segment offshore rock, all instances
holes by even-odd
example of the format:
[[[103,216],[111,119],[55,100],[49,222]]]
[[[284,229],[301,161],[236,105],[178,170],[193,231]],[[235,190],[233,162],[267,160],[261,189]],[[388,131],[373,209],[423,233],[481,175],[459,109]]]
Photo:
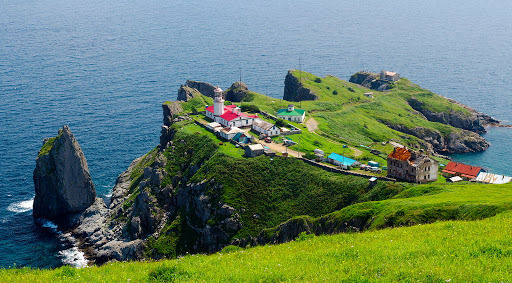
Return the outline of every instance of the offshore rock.
[[[292,101],[315,100],[319,98],[308,89],[303,87],[302,83],[300,82],[298,78],[293,75],[293,70],[289,70],[285,78],[285,83],[283,100]]]
[[[58,136],[47,140],[40,151],[36,160],[36,167],[33,174],[33,178],[35,187],[35,195],[33,207],[33,214],[35,218],[55,219],[61,216],[82,211],[89,207],[95,201],[96,195],[95,188],[91,178],[86,159],[78,143],[71,132],[68,126],[64,125],[59,131]]]

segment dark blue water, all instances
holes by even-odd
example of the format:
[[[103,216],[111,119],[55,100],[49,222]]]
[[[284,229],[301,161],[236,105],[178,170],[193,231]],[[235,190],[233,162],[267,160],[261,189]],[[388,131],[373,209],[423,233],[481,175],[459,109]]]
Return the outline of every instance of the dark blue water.
[[[30,210],[33,193],[32,170],[43,138],[55,135],[62,124],[69,124],[88,160],[90,170],[99,195],[108,195],[118,175],[136,158],[157,145],[161,121],[161,102],[175,99],[178,87],[188,79],[207,81],[225,88],[238,79],[241,68],[243,79],[252,90],[277,97],[282,97],[284,77],[288,69],[298,68],[300,59],[302,69],[320,75],[331,74],[345,79],[358,70],[393,70],[426,88],[474,107],[501,120],[512,123],[511,92],[512,3],[506,0],[484,1],[396,1],[341,1],[327,0],[317,3],[302,0],[262,1],[153,1],[0,0],[0,236],[0,266],[54,267],[63,264],[58,252],[65,249],[49,230],[38,228],[33,224]],[[511,129],[492,129],[485,137],[494,144],[487,152],[457,157],[466,162],[491,168],[494,172],[512,175],[512,162],[509,162],[512,133]]]

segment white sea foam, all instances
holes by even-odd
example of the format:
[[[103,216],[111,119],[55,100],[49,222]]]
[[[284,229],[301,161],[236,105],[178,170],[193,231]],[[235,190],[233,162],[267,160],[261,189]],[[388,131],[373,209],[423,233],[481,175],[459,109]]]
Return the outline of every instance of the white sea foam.
[[[18,202],[10,204],[7,209],[7,210],[12,212],[19,213],[26,212],[32,210],[34,199],[32,198],[33,199]]]
[[[72,247],[72,248],[64,250],[58,252],[59,256],[62,257],[62,262],[65,264],[74,266],[78,268],[88,267],[87,266],[88,262],[83,252],[81,251],[76,247]]]
[[[58,226],[56,224],[49,220],[43,219],[41,219],[41,227],[46,228],[48,228],[57,233],[59,234],[61,233],[57,230],[58,228]]]

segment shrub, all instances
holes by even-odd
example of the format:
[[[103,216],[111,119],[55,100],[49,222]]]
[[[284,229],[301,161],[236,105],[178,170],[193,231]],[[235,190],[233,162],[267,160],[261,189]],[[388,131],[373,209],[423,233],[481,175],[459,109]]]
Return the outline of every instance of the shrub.
[[[148,281],[151,282],[172,282],[184,277],[188,277],[187,276],[186,272],[180,270],[175,266],[170,267],[168,266],[162,265],[153,270],[149,272],[148,276],[149,276]]]
[[[225,247],[221,250],[221,253],[228,253],[240,251],[245,249],[241,247],[238,246],[230,245]]]
[[[352,87],[348,87],[348,90],[351,92],[355,92],[355,91]]]
[[[308,234],[304,231],[300,233],[299,234],[295,240],[298,241],[304,241],[309,240],[313,238],[314,238],[315,235],[313,234]]]
[[[313,80],[317,83],[321,83],[322,82],[321,78],[318,77]]]
[[[333,90],[333,92],[332,92],[334,95],[338,95],[338,91],[337,90]]]
[[[248,104],[250,105],[242,105],[241,108],[242,111],[247,112],[259,113],[260,111],[259,107],[256,105]]]
[[[275,125],[278,127],[282,127],[286,126],[287,122],[285,120],[281,119],[277,119]]]

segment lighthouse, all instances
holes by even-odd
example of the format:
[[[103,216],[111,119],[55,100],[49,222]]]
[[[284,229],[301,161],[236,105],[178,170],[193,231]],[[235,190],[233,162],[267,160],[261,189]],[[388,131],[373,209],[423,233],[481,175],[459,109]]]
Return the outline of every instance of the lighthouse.
[[[214,111],[213,113],[215,117],[222,116],[220,115],[224,114],[224,105],[223,92],[221,88],[217,87],[214,91],[215,95],[214,102]]]

